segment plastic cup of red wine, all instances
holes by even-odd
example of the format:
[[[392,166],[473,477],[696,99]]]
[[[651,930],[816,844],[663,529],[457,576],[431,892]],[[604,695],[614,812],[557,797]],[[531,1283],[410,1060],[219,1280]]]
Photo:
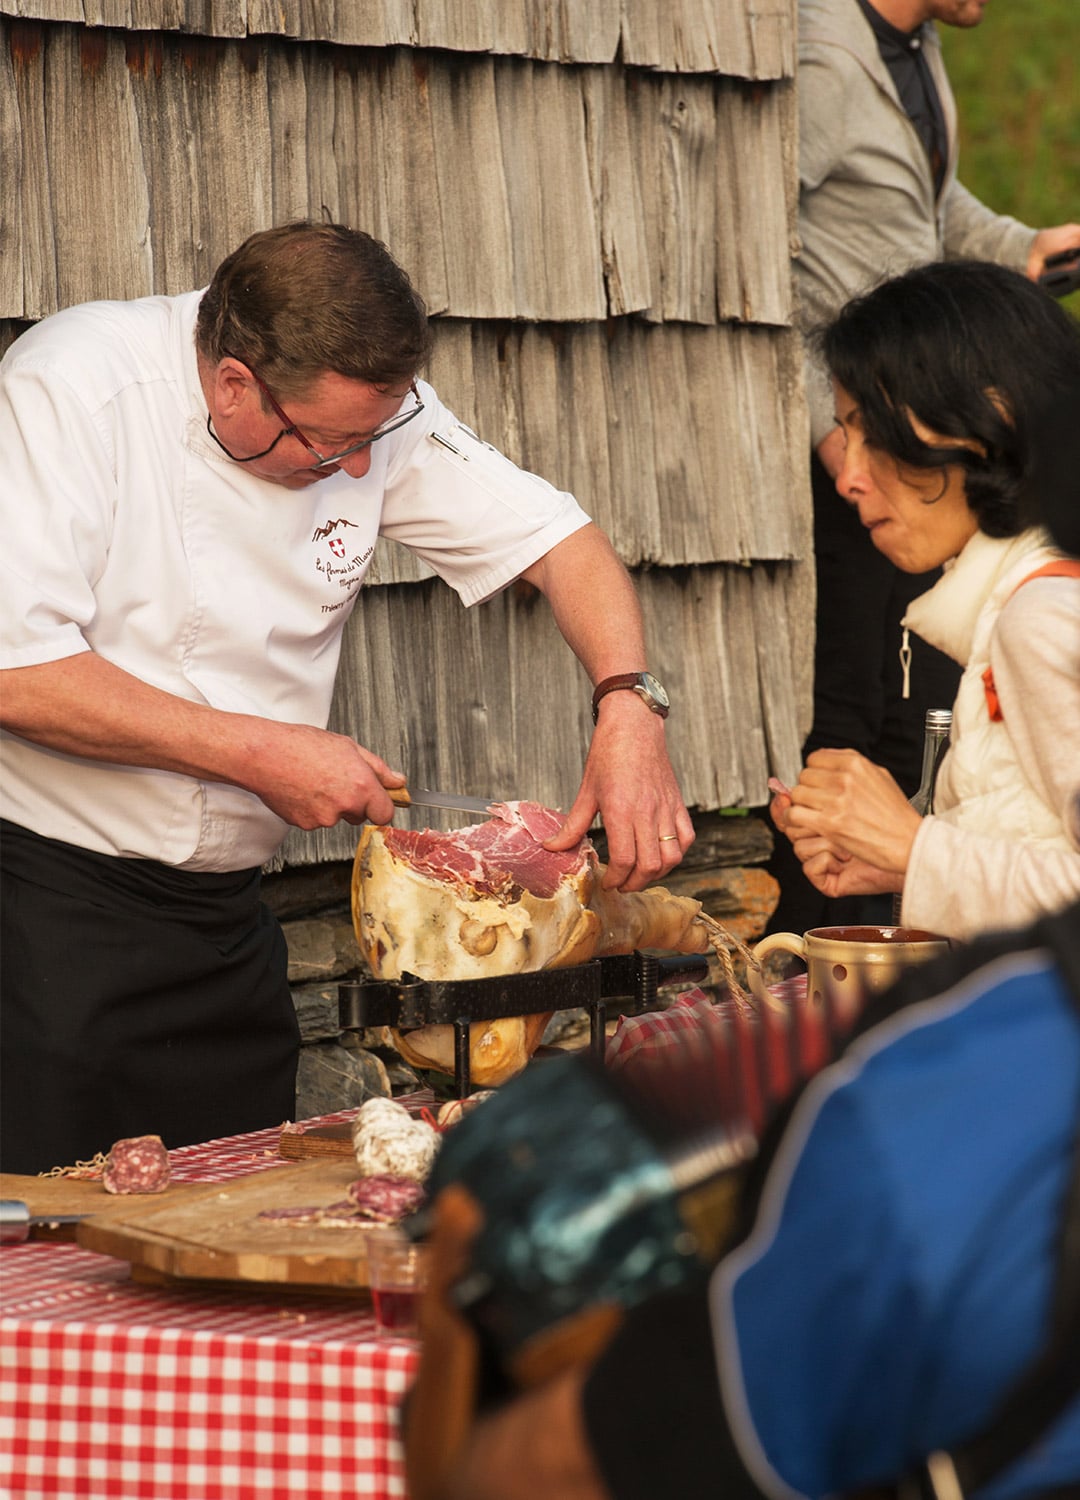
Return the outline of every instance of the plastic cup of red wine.
[[[399,1229],[386,1228],[371,1231],[366,1237],[369,1283],[378,1334],[390,1337],[415,1337],[418,1331],[417,1320],[420,1296],[425,1283],[427,1247],[412,1240]]]

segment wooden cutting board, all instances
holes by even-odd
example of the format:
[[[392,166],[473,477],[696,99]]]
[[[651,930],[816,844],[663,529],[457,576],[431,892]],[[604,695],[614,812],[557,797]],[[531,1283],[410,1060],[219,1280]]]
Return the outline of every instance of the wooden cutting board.
[[[174,1203],[192,1193],[204,1190],[207,1184],[197,1183],[180,1183],[172,1185],[159,1194],[135,1197],[107,1193],[100,1180],[92,1180],[0,1173],[0,1198],[25,1201],[32,1216],[85,1214],[109,1217],[126,1213],[133,1202],[148,1204]],[[76,1224],[60,1225],[45,1237],[54,1240],[76,1241]]]
[[[345,1198],[348,1184],[359,1175],[355,1161],[331,1160],[265,1171],[221,1183],[202,1185],[179,1201],[127,1197],[122,1211],[87,1219],[77,1225],[76,1240],[84,1248],[130,1261],[135,1276],[142,1281],[192,1281],[360,1292],[367,1289],[366,1227],[321,1227],[259,1218],[262,1209],[332,1204]]]

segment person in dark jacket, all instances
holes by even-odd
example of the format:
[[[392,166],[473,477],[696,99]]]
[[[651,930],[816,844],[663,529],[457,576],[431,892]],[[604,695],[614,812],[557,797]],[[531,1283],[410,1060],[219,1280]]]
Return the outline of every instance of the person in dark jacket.
[[[1019,934],[999,935],[912,971],[876,1005],[842,1055],[810,1081],[775,1134],[747,1194],[747,1231],[718,1263],[707,1285],[654,1297],[629,1311],[601,1355],[477,1415],[474,1403],[481,1353],[471,1326],[452,1304],[450,1289],[464,1273],[483,1208],[456,1183],[436,1198],[432,1280],[422,1310],[423,1347],[419,1377],[404,1410],[410,1500],[652,1500],[667,1494],[685,1500],[789,1500],[893,1488],[925,1466],[967,1500],[1023,1500],[1080,1495],[1080,1395],[1075,1384],[1063,1407],[1037,1402],[1045,1427],[1013,1457],[1003,1399],[1055,1334],[1076,1353],[1080,1265],[1061,1256],[1064,1212],[1075,1199],[1080,1098],[1080,905]],[[959,1446],[990,1428],[1006,1462],[993,1479]]]

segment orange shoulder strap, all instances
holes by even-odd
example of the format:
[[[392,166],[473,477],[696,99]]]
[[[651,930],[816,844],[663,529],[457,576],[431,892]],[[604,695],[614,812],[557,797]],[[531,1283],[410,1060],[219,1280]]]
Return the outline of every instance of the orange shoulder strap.
[[[1035,579],[1045,577],[1065,577],[1080,578],[1080,558],[1060,558],[1046,563],[1026,576],[1018,582],[1013,592],[1025,584]]]
[[[1018,582],[1013,592],[1034,579],[1046,577],[1068,577],[1080,579],[1080,559],[1062,558],[1047,563],[1027,575]],[[1002,722],[1003,716],[993,678],[992,669],[988,666],[982,675],[989,716],[992,722]]]

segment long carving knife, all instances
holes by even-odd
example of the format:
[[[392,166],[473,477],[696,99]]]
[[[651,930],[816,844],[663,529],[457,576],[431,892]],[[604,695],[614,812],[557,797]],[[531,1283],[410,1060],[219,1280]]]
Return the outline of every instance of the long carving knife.
[[[54,1239],[75,1240],[73,1226],[89,1215],[83,1214],[32,1214],[27,1204],[21,1200],[5,1199],[0,1201],[0,1244],[22,1243],[30,1239]]]
[[[387,789],[392,802],[398,807],[427,807],[472,813],[486,818],[492,804],[502,799],[464,796],[430,789],[412,789],[404,788]]]

